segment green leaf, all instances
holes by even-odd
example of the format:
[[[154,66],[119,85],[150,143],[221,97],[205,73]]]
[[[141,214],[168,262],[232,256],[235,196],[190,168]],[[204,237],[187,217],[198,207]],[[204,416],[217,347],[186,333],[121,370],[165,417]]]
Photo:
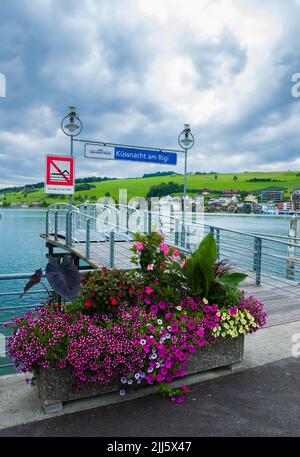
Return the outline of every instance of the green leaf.
[[[189,285],[196,293],[200,293],[202,290],[204,295],[206,298],[211,285],[215,279],[213,268],[213,266],[217,258],[217,250],[216,243],[214,237],[209,233],[202,241],[197,249],[186,262],[186,266],[185,271],[188,281]]]
[[[228,272],[226,273],[220,277],[216,278],[216,281],[220,284],[227,285],[231,287],[236,287],[243,281],[247,278],[247,275],[239,272],[229,273]]]

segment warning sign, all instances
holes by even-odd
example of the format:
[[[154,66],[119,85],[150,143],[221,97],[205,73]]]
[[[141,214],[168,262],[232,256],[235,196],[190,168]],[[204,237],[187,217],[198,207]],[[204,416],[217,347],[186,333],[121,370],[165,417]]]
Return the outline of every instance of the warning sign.
[[[46,169],[45,188],[45,192],[51,194],[74,194],[74,157],[58,156],[54,156],[46,155]]]

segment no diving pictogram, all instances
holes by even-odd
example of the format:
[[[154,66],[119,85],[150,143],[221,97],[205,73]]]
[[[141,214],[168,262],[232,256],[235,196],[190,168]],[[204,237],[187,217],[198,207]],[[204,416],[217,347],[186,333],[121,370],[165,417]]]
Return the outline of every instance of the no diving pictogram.
[[[74,194],[74,157],[54,156],[46,155],[46,168],[45,191],[46,193],[67,194]]]

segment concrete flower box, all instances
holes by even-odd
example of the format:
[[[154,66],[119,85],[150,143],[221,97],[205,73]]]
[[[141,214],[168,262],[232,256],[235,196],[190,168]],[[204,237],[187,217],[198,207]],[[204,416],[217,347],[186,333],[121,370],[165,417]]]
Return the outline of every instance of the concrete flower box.
[[[46,413],[62,410],[63,403],[70,401],[101,395],[119,390],[119,383],[116,381],[106,385],[90,384],[80,390],[75,390],[70,387],[73,380],[66,370],[60,369],[45,369],[41,368],[34,373],[35,377],[35,382],[41,402],[42,407]],[[214,344],[200,349],[199,352],[193,354],[187,366],[187,375],[193,374],[221,367],[228,366],[232,368],[238,367],[243,358],[244,344],[244,336],[236,338],[218,338]]]

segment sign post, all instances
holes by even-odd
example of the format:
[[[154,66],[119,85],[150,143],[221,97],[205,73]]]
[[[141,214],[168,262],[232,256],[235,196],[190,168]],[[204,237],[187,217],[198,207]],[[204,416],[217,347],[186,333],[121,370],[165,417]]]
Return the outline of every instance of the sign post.
[[[60,156],[46,155],[46,168],[45,189],[45,193],[50,194],[67,194],[72,195],[74,192],[75,182],[74,175],[74,157],[66,156]]]

